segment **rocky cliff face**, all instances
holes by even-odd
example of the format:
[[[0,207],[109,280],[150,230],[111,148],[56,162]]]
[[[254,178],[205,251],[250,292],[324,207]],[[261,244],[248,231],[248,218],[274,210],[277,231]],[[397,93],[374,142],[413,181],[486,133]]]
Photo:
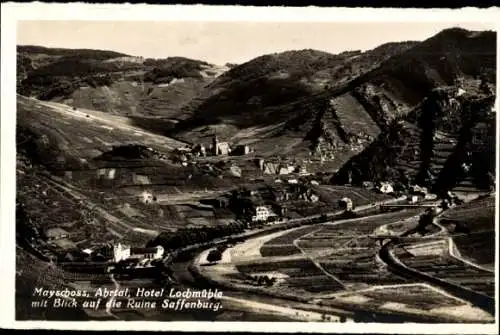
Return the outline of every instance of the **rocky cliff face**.
[[[350,176],[354,183],[360,184],[366,180],[382,181],[387,180],[404,184],[412,183],[433,188],[436,193],[452,189],[466,179],[472,180],[472,189],[488,189],[488,173],[494,173],[495,165],[494,149],[495,145],[495,114],[491,112],[496,98],[491,95],[466,93],[458,96],[459,89],[454,86],[432,90],[418,108],[407,116],[391,123],[387,130],[360,154],[352,158],[334,177],[332,183],[347,183]]]

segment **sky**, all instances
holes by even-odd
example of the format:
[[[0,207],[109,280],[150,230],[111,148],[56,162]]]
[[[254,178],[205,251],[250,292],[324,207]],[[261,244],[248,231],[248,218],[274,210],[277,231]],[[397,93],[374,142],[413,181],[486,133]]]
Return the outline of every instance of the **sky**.
[[[317,22],[239,22],[139,21],[40,21],[18,21],[17,30],[17,44],[67,48],[89,48],[116,51],[135,56],[142,56],[146,58],[164,58],[174,56],[180,56],[202,60],[215,64],[242,63],[261,55],[289,50],[314,49],[335,53],[350,50],[367,50],[387,42],[414,40],[420,41],[428,38],[444,29],[452,27],[461,27],[471,30],[489,30],[491,26],[476,22],[458,22],[454,24],[447,22],[411,22],[405,23],[365,22],[361,23]]]

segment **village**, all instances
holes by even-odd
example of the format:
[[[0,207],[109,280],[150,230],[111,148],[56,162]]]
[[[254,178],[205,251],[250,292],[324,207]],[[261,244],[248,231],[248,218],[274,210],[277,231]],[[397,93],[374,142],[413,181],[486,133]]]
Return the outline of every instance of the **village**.
[[[341,212],[350,213],[371,203],[397,200],[403,196],[403,203],[414,204],[424,201],[432,201],[436,199],[435,195],[429,193],[426,188],[414,185],[404,192],[396,189],[390,182],[364,182],[361,187],[324,185],[320,178],[316,178],[313,174],[291,165],[278,164],[274,165],[268,164],[265,169],[263,159],[251,159],[263,176],[261,180],[251,182],[215,197],[199,199],[200,204],[216,211],[224,210],[230,212],[233,221],[240,223],[248,230],[258,229],[268,225],[285,224],[290,221],[305,221],[309,218],[324,215],[323,222],[329,214]],[[105,227],[99,228],[97,214],[84,210],[82,216],[74,219],[83,223],[76,225],[65,222],[47,227],[43,227],[28,223],[22,230],[30,232],[26,240],[30,247],[46,259],[57,262],[73,271],[131,273],[140,276],[159,275],[152,269],[162,270],[164,261],[169,258],[169,251],[160,245],[146,247],[118,241],[106,241],[98,238],[100,228],[104,229],[101,234],[105,234]],[[137,200],[147,206],[156,206],[156,197],[146,186]],[[213,150],[214,154],[223,157],[228,157],[229,151]],[[247,146],[243,153],[250,153]]]

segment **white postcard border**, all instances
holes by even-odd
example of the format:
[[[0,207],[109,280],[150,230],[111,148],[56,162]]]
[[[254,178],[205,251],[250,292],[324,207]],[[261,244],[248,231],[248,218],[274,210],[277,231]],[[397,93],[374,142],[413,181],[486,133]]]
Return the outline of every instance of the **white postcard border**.
[[[99,321],[77,322],[33,321],[15,321],[14,312],[15,234],[15,121],[16,99],[16,25],[18,20],[87,20],[100,21],[121,20],[144,21],[164,20],[181,21],[252,21],[307,22],[313,20],[319,22],[335,21],[340,22],[408,22],[412,21],[429,22],[480,22],[489,23],[498,30],[500,19],[500,8],[479,9],[473,8],[465,8],[457,10],[443,9],[419,9],[321,8],[313,7],[293,8],[275,7],[207,6],[197,5],[193,6],[123,5],[57,4],[27,3],[3,3],[1,7],[2,15],[1,28],[1,95],[1,193],[0,256],[0,291],[2,310],[0,314],[0,326],[7,328],[33,329],[115,330],[233,331],[286,332],[389,333],[409,333],[446,334],[450,333],[493,334],[498,331],[498,300],[496,301],[495,324],[488,325],[468,324],[430,324],[332,323],[250,322],[156,322],[152,321],[128,322]],[[499,265],[498,253],[499,201],[497,193],[496,202],[496,258],[495,263],[497,270]],[[500,140],[499,132],[500,127],[497,119],[497,144]],[[497,98],[500,77],[497,69]],[[499,292],[497,272],[495,292]],[[497,67],[500,59],[497,50]],[[496,181],[498,186],[499,177],[497,173]],[[498,112],[498,98],[495,108]],[[497,160],[497,172],[499,168],[499,160]]]

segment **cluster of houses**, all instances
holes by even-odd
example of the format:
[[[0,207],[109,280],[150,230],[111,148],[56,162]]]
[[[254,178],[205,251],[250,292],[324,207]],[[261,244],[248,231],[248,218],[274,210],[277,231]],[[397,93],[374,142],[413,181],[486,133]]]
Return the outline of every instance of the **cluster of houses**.
[[[289,163],[265,161],[264,159],[260,158],[255,161],[257,165],[262,172],[267,175],[286,175],[296,173],[303,176],[310,175],[307,171],[306,166],[295,166]]]
[[[175,152],[178,156],[179,160],[183,163],[187,162],[190,158],[195,157],[217,156],[240,155],[246,155],[252,152],[252,148],[248,145],[244,144],[238,145],[233,148],[232,149],[228,142],[220,141],[216,135],[214,135],[209,146],[207,148],[203,143],[198,143],[191,147],[187,147],[177,148]]]
[[[126,261],[134,260],[142,262],[146,261],[159,260],[163,258],[165,251],[163,247],[159,246],[148,248],[141,248],[133,247],[119,243],[113,247],[113,259],[115,263]]]
[[[95,244],[91,246],[85,246],[70,240],[71,237],[75,237],[71,233],[60,227],[53,227],[45,230],[45,236],[49,245],[53,245],[57,247],[61,256],[64,261],[113,261],[116,263],[127,261],[136,263],[140,266],[155,260],[159,260],[164,257],[165,251],[161,246],[149,248],[137,248],[126,245],[120,243],[116,244],[106,243]]]
[[[409,195],[409,199],[410,203],[416,203],[421,200],[434,200],[438,197],[429,191],[426,187],[424,187],[417,185],[410,185],[406,191]],[[393,194],[395,190],[393,184],[387,181],[377,182],[366,181],[362,183],[362,187],[369,189],[374,190],[380,193],[387,194]]]
[[[315,203],[320,200],[319,196],[311,189],[305,185],[301,184],[284,184],[277,186],[263,186],[249,187],[235,191],[234,190],[229,202],[229,206],[234,213],[250,222],[265,222],[274,221],[286,215],[288,205],[297,201],[304,202]]]
[[[394,192],[394,188],[392,184],[392,183],[386,181],[374,182],[369,181],[365,181],[361,183],[363,187],[369,189],[374,190],[380,193],[386,194],[390,194]]]

